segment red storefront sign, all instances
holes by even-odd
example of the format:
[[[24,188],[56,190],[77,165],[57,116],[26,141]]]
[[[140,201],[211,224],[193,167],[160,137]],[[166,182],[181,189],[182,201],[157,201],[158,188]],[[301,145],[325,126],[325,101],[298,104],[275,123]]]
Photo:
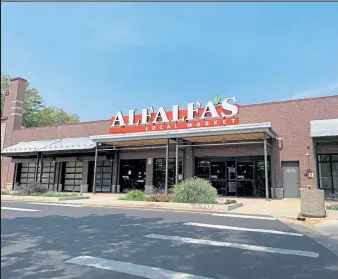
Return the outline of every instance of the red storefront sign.
[[[111,117],[109,132],[111,134],[129,133],[153,131],[170,130],[195,128],[234,125],[239,124],[238,114],[239,110],[239,106],[236,103],[235,97],[222,100],[218,97],[216,97],[216,102],[209,101],[205,107],[201,107],[199,102],[187,104],[187,109],[180,109],[180,105],[174,105],[172,111],[166,112],[164,108],[160,107],[156,113],[152,107],[142,110],[141,114],[135,114],[136,110],[129,110],[128,116],[124,116],[122,112],[118,112],[115,117]]]

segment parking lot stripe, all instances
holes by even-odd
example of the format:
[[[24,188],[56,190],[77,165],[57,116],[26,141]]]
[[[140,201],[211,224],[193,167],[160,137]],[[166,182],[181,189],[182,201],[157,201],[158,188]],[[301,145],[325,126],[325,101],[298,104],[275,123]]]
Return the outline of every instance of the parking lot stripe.
[[[50,203],[46,203],[40,202],[42,203],[36,202],[32,203],[32,202],[29,204],[41,205],[45,205],[49,206],[49,205],[53,206],[57,206],[72,207],[81,207],[81,205],[67,204]]]
[[[246,231],[252,232],[256,232],[267,233],[284,235],[297,236],[303,236],[303,234],[297,233],[288,232],[282,231],[271,230],[261,229],[257,229],[241,227],[227,226],[222,225],[218,225],[199,223],[190,222],[183,224],[185,225],[202,227],[219,229],[226,230]]]
[[[215,246],[223,247],[234,248],[245,250],[249,250],[259,252],[264,252],[280,254],[289,255],[301,256],[314,258],[318,258],[320,254],[313,252],[308,251],[294,250],[277,248],[261,246],[252,245],[236,243],[225,242],[215,241],[203,239],[198,239],[190,238],[175,236],[162,235],[154,234],[150,234],[143,237],[165,240],[169,240],[177,242],[195,244],[199,244]]]
[[[237,218],[254,219],[271,220],[276,220],[276,219],[272,217],[262,216],[247,215],[235,214],[215,214],[217,213],[211,215],[215,216],[228,217]]]
[[[42,210],[28,209],[22,208],[6,207],[1,207],[1,209],[8,210],[16,211],[31,212],[37,212]]]
[[[67,263],[74,264],[108,270],[119,272],[151,279],[211,279],[213,278],[189,274],[187,273],[182,273],[163,269],[150,266],[139,265],[125,262],[111,260],[100,258],[88,256],[79,256],[66,261]]]

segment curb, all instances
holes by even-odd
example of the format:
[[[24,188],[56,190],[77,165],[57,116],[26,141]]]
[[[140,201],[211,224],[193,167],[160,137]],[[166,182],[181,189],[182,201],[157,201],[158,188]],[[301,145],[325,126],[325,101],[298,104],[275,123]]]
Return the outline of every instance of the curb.
[[[63,201],[76,200],[89,199],[89,197],[80,196],[68,197],[53,197],[33,196],[24,196],[6,195],[1,195],[1,200],[4,201],[32,201],[47,202],[45,203],[52,202]]]
[[[286,225],[312,239],[319,244],[337,256],[338,256],[338,241],[334,239],[328,234],[320,230],[316,229],[312,227],[309,227],[295,220],[292,220],[284,218],[278,218],[278,220]]]
[[[79,204],[83,207],[88,207],[109,208],[117,208],[126,209],[151,210],[162,211],[177,212],[196,213],[211,214],[215,213],[219,214],[221,213],[225,214],[230,211],[234,209],[243,206],[240,204],[234,208],[230,206],[229,205],[228,210],[222,211],[217,211],[210,209],[198,209],[193,209],[195,208],[189,209],[171,208],[159,207],[151,205],[152,206],[147,207],[143,205],[123,205],[103,204],[105,205],[97,204]]]

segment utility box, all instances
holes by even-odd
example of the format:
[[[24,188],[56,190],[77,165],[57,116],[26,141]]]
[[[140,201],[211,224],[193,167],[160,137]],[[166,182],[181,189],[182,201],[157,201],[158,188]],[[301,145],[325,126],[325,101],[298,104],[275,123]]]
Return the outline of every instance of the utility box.
[[[300,190],[301,204],[301,215],[305,217],[316,218],[322,218],[326,217],[325,202],[324,191],[319,189],[311,189],[301,188]]]

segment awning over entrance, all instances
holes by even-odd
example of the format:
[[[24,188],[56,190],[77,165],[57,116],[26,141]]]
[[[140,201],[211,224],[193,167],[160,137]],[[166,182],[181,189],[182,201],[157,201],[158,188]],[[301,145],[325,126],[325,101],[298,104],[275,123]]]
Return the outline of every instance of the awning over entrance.
[[[8,156],[8,157],[24,155],[34,154],[38,152],[45,153],[45,152],[66,151],[90,150],[95,148],[96,144],[90,138],[86,137],[82,137],[80,138],[70,138],[50,140],[35,141],[23,142],[19,142],[18,144],[4,148],[1,152],[1,156]]]
[[[278,137],[277,133],[273,130],[270,122],[267,123],[246,124],[225,126],[196,128],[177,130],[170,130],[151,132],[145,132],[126,134],[112,134],[93,136],[89,138],[95,142],[109,144],[115,146],[144,145],[165,144],[168,139],[176,140],[177,139],[183,139],[190,142],[206,142],[227,141],[234,140],[257,139],[264,139],[265,134],[271,138],[276,138]]]
[[[315,120],[310,122],[310,133],[311,137],[323,137],[338,136],[338,119],[331,119],[327,120]]]

